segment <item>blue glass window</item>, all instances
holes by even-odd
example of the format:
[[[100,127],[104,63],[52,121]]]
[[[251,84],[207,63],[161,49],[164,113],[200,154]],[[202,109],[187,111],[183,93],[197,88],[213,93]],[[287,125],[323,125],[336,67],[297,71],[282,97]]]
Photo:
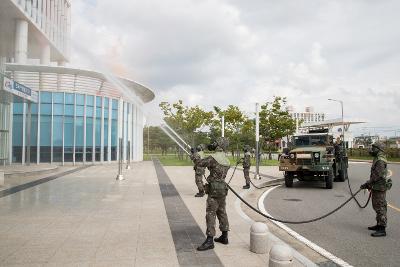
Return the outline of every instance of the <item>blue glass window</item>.
[[[118,132],[117,125],[118,124],[117,120],[112,120],[111,131],[111,145],[116,147],[118,142],[117,141],[117,136]]]
[[[100,147],[101,145],[101,119],[99,118],[96,119],[96,123],[95,128],[96,128],[95,137],[95,145],[96,147]]]
[[[74,116],[74,105],[65,105],[65,115],[68,116]]]
[[[64,139],[65,137],[64,146],[67,147],[73,147],[74,141],[74,118],[69,116],[66,116],[64,122]]]
[[[114,110],[118,110],[118,100],[114,99],[112,99],[112,109]]]
[[[94,106],[94,96],[88,95],[86,97],[86,105],[89,106]]]
[[[42,115],[40,118],[40,145],[43,146],[50,146],[51,144],[51,116]]]
[[[23,130],[23,116],[21,115],[14,115],[13,118],[13,131],[12,133],[13,137],[12,142],[13,140],[13,147],[16,146],[22,146],[23,140],[23,134],[22,136]]]
[[[101,107],[96,107],[96,116],[97,118],[101,118],[102,116]]]
[[[85,103],[84,95],[82,94],[76,94],[76,105],[82,105],[82,107]]]
[[[101,107],[102,105],[102,101],[100,96],[96,96],[96,105],[97,107]]]
[[[52,107],[52,105],[50,104],[40,104],[40,114],[45,115],[51,115]]]
[[[13,114],[23,114],[23,103],[14,103],[13,106]]]
[[[57,146],[62,147],[63,128],[63,116],[54,116],[53,119],[53,146]]]
[[[53,107],[54,109],[53,114],[56,115],[62,115],[60,116],[64,115],[64,105],[62,104],[54,104]]]
[[[84,116],[84,106],[76,106],[76,116]]]
[[[93,145],[93,119],[91,118],[87,118],[86,121],[86,147],[92,147]]]
[[[34,103],[32,103],[31,106],[31,111],[32,115],[37,115],[38,113],[38,104]]]
[[[80,117],[76,118],[76,147],[82,147],[83,149],[84,139],[84,122],[83,117]]]
[[[64,102],[64,93],[53,93],[53,103],[63,104]]]
[[[74,94],[72,93],[66,93],[65,96],[65,103],[68,104],[74,104]]]
[[[86,109],[86,116],[89,117],[93,117],[94,113],[93,109],[94,110],[95,109],[91,106],[87,106]]]
[[[105,97],[104,100],[104,108],[107,109],[109,108],[109,98]]]
[[[40,102],[43,103],[51,103],[52,101],[52,93],[48,92],[40,92]]]

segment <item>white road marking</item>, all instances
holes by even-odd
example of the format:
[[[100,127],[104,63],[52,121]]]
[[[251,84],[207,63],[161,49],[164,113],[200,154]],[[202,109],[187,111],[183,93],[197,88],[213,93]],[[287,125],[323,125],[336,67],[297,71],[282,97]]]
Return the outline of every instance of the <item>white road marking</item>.
[[[293,250],[293,255],[295,259],[303,265],[307,267],[317,267],[317,265],[294,249]],[[238,214],[250,225],[252,225],[255,221],[253,220],[246,214],[244,212],[241,208],[241,201],[240,199],[236,197],[235,205],[235,209]],[[239,195],[243,198],[250,192],[254,190],[254,186],[249,190],[243,190]],[[288,245],[290,247],[289,245],[271,233],[273,241],[280,242],[280,243]]]
[[[343,260],[335,256],[331,253],[307,239],[290,228],[284,224],[279,222],[273,221],[271,220],[273,223],[287,232],[292,236],[312,249],[318,253],[332,261],[337,264],[344,267],[350,267],[353,266]],[[272,217],[266,210],[264,205],[264,201],[268,194],[281,185],[279,185],[271,188],[263,193],[263,195],[259,198],[258,205],[259,210],[267,215]]]

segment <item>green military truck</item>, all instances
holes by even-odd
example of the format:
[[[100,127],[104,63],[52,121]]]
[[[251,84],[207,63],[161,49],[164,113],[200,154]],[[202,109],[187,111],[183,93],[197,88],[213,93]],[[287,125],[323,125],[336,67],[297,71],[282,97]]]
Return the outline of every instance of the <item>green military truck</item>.
[[[327,133],[315,133],[296,135],[292,137],[292,141],[286,152],[280,156],[279,170],[284,172],[285,182],[286,187],[292,187],[294,178],[300,181],[324,181],[326,189],[332,189],[334,180],[339,181],[346,180],[348,163],[343,148],[340,153],[335,152],[335,147],[339,146],[333,144],[333,136]]]

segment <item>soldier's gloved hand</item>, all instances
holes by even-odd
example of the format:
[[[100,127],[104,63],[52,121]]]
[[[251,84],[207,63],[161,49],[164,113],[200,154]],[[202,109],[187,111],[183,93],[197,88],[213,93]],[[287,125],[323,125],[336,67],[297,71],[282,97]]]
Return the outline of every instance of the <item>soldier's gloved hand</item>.
[[[369,189],[370,187],[369,183],[367,182],[363,184],[360,186],[360,189]]]
[[[194,147],[193,146],[190,150],[192,155],[193,154],[196,152],[196,151]]]

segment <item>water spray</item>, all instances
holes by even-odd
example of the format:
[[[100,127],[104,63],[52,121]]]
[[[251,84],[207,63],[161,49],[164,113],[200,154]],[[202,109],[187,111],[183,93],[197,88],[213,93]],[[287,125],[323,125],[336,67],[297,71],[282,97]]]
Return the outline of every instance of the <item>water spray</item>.
[[[175,140],[177,139],[173,137],[163,126],[162,124],[160,127],[164,132],[166,134],[182,149],[186,154],[190,155],[190,153],[185,149],[183,145],[178,142],[178,140]],[[180,138],[179,135],[178,137]]]
[[[178,133],[177,133],[164,121],[166,123],[162,124],[161,123],[161,127],[162,127],[166,126],[173,134],[174,132],[174,135],[178,137],[178,139],[182,141],[188,148],[191,148],[191,146],[186,143],[183,139],[183,138],[180,137]]]

